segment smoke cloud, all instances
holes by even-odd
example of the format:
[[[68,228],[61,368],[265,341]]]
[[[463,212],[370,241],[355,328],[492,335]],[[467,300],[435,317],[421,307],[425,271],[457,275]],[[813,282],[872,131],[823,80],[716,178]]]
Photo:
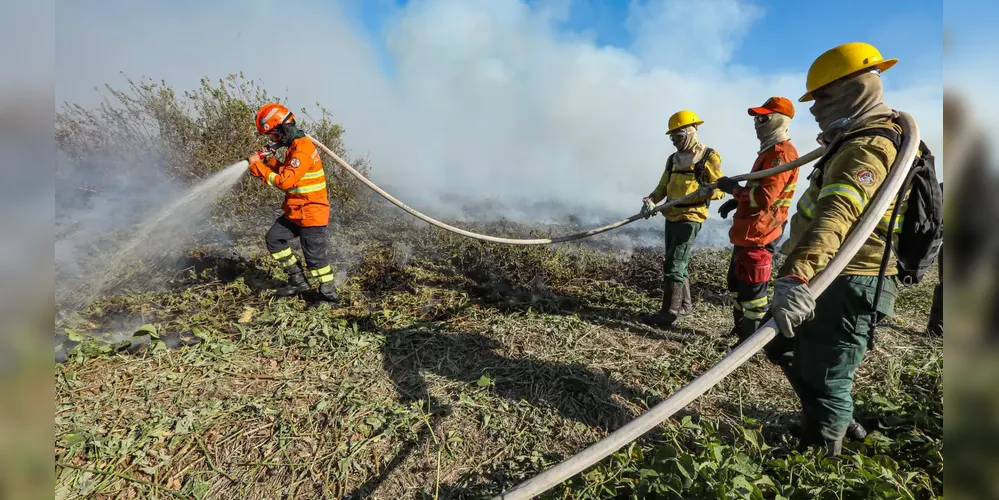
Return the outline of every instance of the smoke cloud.
[[[315,1],[288,3],[225,0],[216,2],[63,2],[57,12],[57,100],[90,104],[99,98],[92,87],[121,81],[119,70],[131,77],[161,78],[180,89],[193,88],[202,76],[217,78],[236,71],[257,79],[296,109],[318,102],[331,110],[347,129],[346,144],[354,153],[370,155],[373,181],[416,208],[437,217],[465,217],[464,206],[487,206],[474,212],[524,222],[573,216],[585,226],[622,218],[638,211],[640,198],[653,190],[672,147],[664,133],[668,116],[679,109],[694,109],[705,121],[699,137],[722,155],[724,173],[732,175],[749,171],[758,147],[748,109],[775,95],[800,97],[812,55],[793,71],[765,72],[732,64],[733,53],[767,14],[762,7],[732,0],[685,2],[632,2],[625,28],[633,41],[628,49],[598,44],[591,33],[567,30],[564,23],[577,2],[557,2],[421,0],[397,7],[395,2],[372,2],[366,5],[386,18],[382,32],[372,34],[353,18],[359,3]],[[893,81],[891,72],[885,74],[887,104],[913,114],[942,166],[940,85],[936,74],[921,82]],[[817,129],[804,103],[799,104],[790,135],[802,154],[814,148]],[[710,223],[724,243],[728,223],[712,212]],[[659,218],[633,224],[651,229],[662,224]],[[847,41],[830,35],[828,47]]]

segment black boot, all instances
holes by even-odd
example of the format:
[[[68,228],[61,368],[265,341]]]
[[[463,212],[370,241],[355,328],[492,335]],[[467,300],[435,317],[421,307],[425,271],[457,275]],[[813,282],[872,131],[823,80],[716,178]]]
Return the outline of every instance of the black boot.
[[[736,338],[736,341],[729,346],[729,349],[732,350],[739,346],[745,339],[742,334],[743,327],[742,324],[745,320],[743,311],[740,309],[733,308],[733,327],[729,335]]]
[[[862,441],[866,438],[867,434],[866,430],[860,423],[855,420],[851,420],[851,421],[848,425],[846,432],[846,437],[852,440],[857,441]]]
[[[303,271],[300,265],[296,263],[291,266],[286,267],[285,271],[289,274],[288,285],[275,291],[275,296],[280,297],[288,297],[300,294],[309,290],[310,288]]]
[[[838,439],[836,440],[824,440],[825,455],[829,457],[834,457],[838,456],[842,454],[842,449],[843,439]]]
[[[336,286],[333,281],[329,281],[321,284],[319,288],[319,294],[323,299],[324,301],[333,303],[338,302],[338,297],[336,293]]]
[[[740,345],[753,335],[758,330],[760,325],[760,321],[747,318],[742,314],[734,329],[734,334],[737,338],[736,342],[731,345],[731,349],[734,349]]]
[[[797,429],[797,436],[799,440],[796,450],[801,453],[805,452],[811,447],[822,446],[825,441],[822,437],[816,425],[808,420],[804,415]]]
[[[740,323],[743,316],[743,313],[741,309],[733,307],[732,311],[733,321],[733,326],[731,330],[729,335],[733,337],[738,337],[740,329]]]

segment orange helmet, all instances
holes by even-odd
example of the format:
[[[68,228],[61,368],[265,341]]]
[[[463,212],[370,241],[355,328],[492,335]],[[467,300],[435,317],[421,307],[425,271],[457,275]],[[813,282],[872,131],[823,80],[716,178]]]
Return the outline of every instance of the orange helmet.
[[[282,124],[287,123],[294,120],[294,114],[286,107],[278,103],[269,103],[261,107],[258,111],[255,118],[255,124],[257,129],[260,134],[267,134],[273,132],[275,128]]]

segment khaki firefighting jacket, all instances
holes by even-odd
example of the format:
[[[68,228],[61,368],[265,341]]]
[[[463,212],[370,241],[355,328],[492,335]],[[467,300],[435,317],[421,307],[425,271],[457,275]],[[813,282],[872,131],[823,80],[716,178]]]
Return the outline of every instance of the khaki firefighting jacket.
[[[854,226],[884,180],[897,154],[896,146],[888,139],[880,136],[863,136],[848,139],[822,167],[812,172],[808,188],[796,205],[797,211],[791,219],[789,240],[782,245],[781,252],[788,256],[780,271],[780,276],[793,275],[809,281],[825,267],[839,249],[850,229]],[[885,247],[882,234],[886,233],[888,224],[894,205],[894,200],[879,223],[878,230],[870,235],[862,248],[849,263],[842,275],[877,276]],[[870,124],[858,130],[876,127],[888,127],[901,135],[901,128],[893,122],[879,122]],[[886,275],[896,275],[895,257],[890,256]],[[901,214],[896,222],[896,234],[901,228],[902,218]]]

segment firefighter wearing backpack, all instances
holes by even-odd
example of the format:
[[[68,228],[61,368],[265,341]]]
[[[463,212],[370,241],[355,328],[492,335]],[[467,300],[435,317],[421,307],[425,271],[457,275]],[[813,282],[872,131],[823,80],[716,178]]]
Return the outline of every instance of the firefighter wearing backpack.
[[[729,233],[733,248],[728,277],[728,289],[734,298],[732,335],[737,337],[736,346],[753,334],[759,327],[768,308],[767,287],[771,274],[773,254],[786,222],[797,182],[798,170],[794,169],[783,173],[748,182],[744,188],[728,177],[718,179],[718,189],[734,196],[720,207],[719,212],[724,219],[734,209],[733,224]],[[786,98],[776,96],[769,98],[762,106],[747,109],[753,119],[760,148],[751,172],[774,168],[798,158],[798,152],[790,140],[788,126],[794,115],[794,105]]]
[[[800,399],[803,411],[802,446],[821,445],[833,456],[841,452],[843,438],[853,424],[852,386],[854,375],[868,348],[878,319],[892,314],[896,296],[896,266],[892,252],[886,252],[887,230],[895,203],[890,207],[878,227],[846,267],[818,299],[814,299],[806,285],[828,264],[887,176],[901,145],[901,128],[893,121],[897,114],[881,100],[883,95],[880,73],[892,67],[898,60],[885,58],[870,44],[856,42],[840,45],[821,54],[808,69],[806,91],[800,102],[815,101],[810,110],[821,128],[820,141],[826,145],[826,152],[809,177],[810,184],[798,203],[790,224],[790,236],[780,250],[787,256],[774,285],[775,292],[771,312],[781,333],[767,346],[768,359],[781,366]],[[933,176],[932,157],[921,143],[921,158],[914,165],[926,165]],[[886,276],[878,299],[878,283],[882,259],[887,257]],[[909,252],[923,242],[937,240],[917,235],[918,242],[909,245]],[[892,233],[899,233],[899,227],[916,231],[899,219]],[[912,183],[913,194],[919,185]]]
[[[327,301],[336,301],[334,277],[328,256],[329,239],[327,230],[330,214],[325,175],[319,152],[311,141],[296,125],[294,114],[285,106],[273,102],[261,107],[255,116],[255,124],[259,134],[266,135],[279,147],[287,148],[282,162],[270,155],[255,153],[248,157],[250,172],[268,185],[284,191],[283,215],[276,220],[264,237],[267,249],[288,275],[288,285],[277,290],[275,295],[280,297],[293,296],[307,291],[311,288],[304,274],[304,270],[291,249],[290,241],[299,238],[306,263],[312,277],[318,284],[320,296]]]
[[[693,243],[703,222],[707,218],[710,200],[723,198],[725,193],[713,188],[696,199],[666,208],[663,212],[665,219],[665,236],[663,300],[660,310],[642,317],[643,323],[662,328],[670,328],[678,317],[690,314],[692,306],[688,275],[688,266]],[[690,194],[707,191],[700,185],[713,184],[722,176],[720,155],[697,139],[697,129],[703,122],[693,111],[683,110],[675,113],[668,119],[668,134],[677,151],[667,158],[665,169],[657,186],[648,196],[643,198],[641,213],[646,219],[652,216],[655,204],[664,199],[673,200]]]

